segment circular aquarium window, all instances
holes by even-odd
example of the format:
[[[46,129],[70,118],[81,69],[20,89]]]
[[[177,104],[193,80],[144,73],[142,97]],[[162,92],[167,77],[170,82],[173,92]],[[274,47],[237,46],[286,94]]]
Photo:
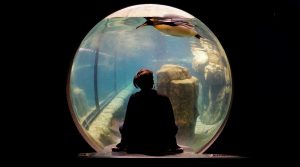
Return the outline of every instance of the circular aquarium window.
[[[68,95],[69,105],[75,124],[87,142],[98,152],[121,141],[119,126],[123,123],[129,96],[138,91],[132,84],[133,76],[142,68],[151,69],[154,73],[155,88],[159,93],[167,95],[170,99],[173,109],[176,123],[179,129],[176,136],[178,144],[188,151],[196,153],[203,153],[215,140],[222,130],[228,117],[232,94],[232,81],[230,67],[225,53],[220,43],[214,34],[200,20],[181,10],[169,6],[148,4],[127,7],[112,14],[99,22],[86,36],[80,45],[73,61],[68,82]]]

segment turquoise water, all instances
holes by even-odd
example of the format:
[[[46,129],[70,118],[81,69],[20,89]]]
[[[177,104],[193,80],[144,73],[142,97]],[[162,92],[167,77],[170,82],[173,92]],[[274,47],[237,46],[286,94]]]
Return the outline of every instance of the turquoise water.
[[[156,88],[158,87],[156,72],[158,72],[163,65],[170,64],[186,68],[189,72],[191,76],[194,76],[199,84],[198,93],[196,99],[195,107],[199,115],[196,121],[202,122],[196,125],[195,133],[195,137],[181,140],[191,146],[200,147],[204,145],[215,135],[225,119],[229,109],[232,89],[230,67],[225,52],[215,36],[202,22],[197,19],[187,19],[186,21],[194,25],[197,31],[203,38],[199,39],[194,37],[180,37],[168,35],[161,32],[151,26],[136,29],[136,27],[144,23],[145,19],[141,17],[128,17],[126,18],[115,18],[105,19],[100,22],[90,31],[82,42],[75,56],[70,76],[70,97],[72,102],[73,110],[81,124],[87,119],[85,129],[90,131],[87,133],[99,133],[89,129],[95,121],[112,100],[118,98],[118,94],[124,90],[131,90],[128,92],[133,93],[139,90],[132,87],[132,80],[137,71],[142,68],[150,68],[154,73]],[[122,123],[125,111],[124,106],[116,111],[112,111],[117,120]],[[127,96],[123,96],[124,100],[122,105],[126,106]],[[114,143],[117,141],[113,140],[106,143]],[[209,128],[204,130],[202,124]],[[98,137],[94,140],[103,140]],[[216,125],[213,129],[211,125]]]

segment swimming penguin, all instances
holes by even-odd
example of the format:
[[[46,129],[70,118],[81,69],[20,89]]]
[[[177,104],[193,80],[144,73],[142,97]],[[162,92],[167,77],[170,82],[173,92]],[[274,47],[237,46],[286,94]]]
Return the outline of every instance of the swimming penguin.
[[[198,33],[195,28],[195,26],[188,22],[187,21],[185,18],[177,17],[144,17],[146,20],[146,22],[141,25],[135,28],[137,29],[141,27],[148,26],[148,25],[152,26],[158,30],[166,34],[168,34],[174,36],[186,37],[190,36],[191,37],[193,36],[199,39],[202,37],[198,34]]]

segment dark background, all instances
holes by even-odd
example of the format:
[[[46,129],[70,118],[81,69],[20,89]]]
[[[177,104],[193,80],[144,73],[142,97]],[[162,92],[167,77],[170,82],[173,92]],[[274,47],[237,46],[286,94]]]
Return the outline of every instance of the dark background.
[[[221,43],[228,57],[232,72],[233,82],[233,96],[229,119],[223,131],[214,143],[205,153],[212,153],[238,155],[254,159],[289,156],[288,150],[295,139],[292,127],[296,127],[294,102],[297,97],[297,91],[295,78],[299,77],[296,73],[297,43],[292,43],[297,37],[298,28],[295,23],[299,21],[299,2],[293,1],[218,1],[198,1],[192,0],[176,1],[172,0],[154,1],[147,0],[123,1],[110,1],[55,2],[40,2],[28,4],[32,8],[25,8],[26,13],[21,12],[18,16],[18,20],[22,19],[22,29],[21,34],[25,36],[22,40],[26,43],[31,40],[30,47],[39,48],[29,55],[30,66],[28,73],[34,74],[26,79],[34,81],[27,85],[26,93],[31,94],[35,91],[34,97],[35,103],[30,97],[24,105],[30,106],[30,121],[26,122],[33,131],[22,136],[26,150],[30,150],[34,147],[35,156],[40,152],[43,158],[58,159],[78,159],[78,153],[93,152],[92,148],[86,143],[73,123],[67,102],[66,88],[68,72],[73,58],[82,40],[91,29],[95,25],[105,17],[116,11],[129,6],[137,4],[151,3],[169,5],[185,11],[200,19],[217,37]],[[31,134],[36,137],[30,139]]]

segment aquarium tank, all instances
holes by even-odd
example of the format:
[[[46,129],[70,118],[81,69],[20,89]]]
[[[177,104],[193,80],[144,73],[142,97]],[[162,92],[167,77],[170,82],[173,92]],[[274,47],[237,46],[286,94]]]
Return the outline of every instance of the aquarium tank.
[[[160,93],[169,96],[173,108],[176,124],[178,126],[177,143],[188,151],[196,154],[204,152],[216,139],[224,127],[229,115],[232,93],[232,80],[230,66],[225,51],[217,38],[203,22],[186,12],[170,6],[151,4],[145,4],[127,7],[109,15],[93,27],[83,40],[78,49],[72,63],[67,84],[67,93],[69,106],[74,121],[78,129],[84,138],[96,151],[100,152],[109,146],[119,143],[121,138],[119,128],[124,120],[128,100],[131,95],[139,90],[132,85],[133,77],[142,67],[152,70],[154,74],[155,89]]]

